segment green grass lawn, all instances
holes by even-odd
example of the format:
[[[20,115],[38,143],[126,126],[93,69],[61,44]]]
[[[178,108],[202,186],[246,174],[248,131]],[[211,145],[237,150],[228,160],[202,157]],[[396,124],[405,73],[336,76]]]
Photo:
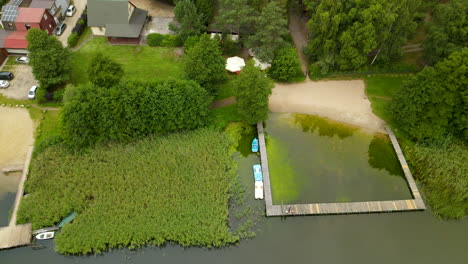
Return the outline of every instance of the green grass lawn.
[[[238,108],[237,104],[233,104],[231,105],[211,110],[212,119],[211,124],[212,126],[223,129],[230,123],[233,122],[239,122],[243,120],[241,116],[240,116],[238,112]]]
[[[403,85],[404,81],[408,79],[411,76],[403,75],[373,75],[365,78],[366,86],[366,93],[371,103],[372,108],[374,113],[378,116],[387,121],[391,120],[391,119],[386,110],[389,103],[394,95],[400,90]]]
[[[71,153],[59,144],[48,148],[33,160],[29,176],[24,189],[29,195],[22,200],[18,214],[18,223],[32,222],[34,229],[56,224],[71,212],[75,210],[78,214],[73,223],[65,225],[55,240],[56,249],[63,254],[84,254],[92,252],[99,252],[118,247],[138,247],[148,244],[161,245],[167,242],[172,242],[187,246],[220,246],[236,242],[240,239],[232,233],[228,225],[229,210],[228,205],[236,175],[232,145],[236,143],[231,140],[222,132],[212,129],[203,129],[190,132],[160,137],[151,137],[129,144],[119,144],[103,145],[78,153]]]
[[[233,77],[229,77],[229,80],[227,80],[215,86],[216,95],[215,100],[219,100],[227,98],[235,95],[235,88],[233,84],[233,81],[236,76],[231,76]]]
[[[182,79],[184,75],[182,64],[182,57],[176,55],[173,48],[154,47],[144,46],[113,46],[108,43],[106,38],[100,37],[96,37],[85,45],[72,55],[72,69],[71,82],[76,85],[88,82],[87,70],[89,63],[95,53],[100,53],[122,64],[124,71],[124,79],[143,80],[155,80]]]
[[[85,30],[84,30],[79,38],[79,39],[76,44],[75,47],[77,47],[81,44],[90,36],[91,36],[92,32],[92,30],[88,27],[86,27]]]

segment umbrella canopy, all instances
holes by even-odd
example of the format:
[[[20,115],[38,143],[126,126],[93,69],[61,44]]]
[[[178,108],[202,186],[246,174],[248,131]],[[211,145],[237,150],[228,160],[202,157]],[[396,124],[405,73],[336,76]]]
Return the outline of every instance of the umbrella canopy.
[[[227,59],[226,65],[225,69],[231,72],[240,72],[245,65],[245,61],[241,58],[236,56],[235,57],[231,57]]]

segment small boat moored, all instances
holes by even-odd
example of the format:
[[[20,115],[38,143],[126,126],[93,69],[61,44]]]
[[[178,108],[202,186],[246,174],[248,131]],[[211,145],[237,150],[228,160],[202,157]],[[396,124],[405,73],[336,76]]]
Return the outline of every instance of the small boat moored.
[[[54,238],[54,234],[56,233],[52,232],[43,232],[45,233],[41,233],[37,235],[36,234],[36,239],[41,240],[45,240]]]
[[[263,182],[259,181],[256,181],[255,184],[255,199],[261,199],[261,201],[264,197],[263,186]]]
[[[262,181],[263,183],[263,178],[262,173],[261,166],[260,164],[256,164],[254,165],[253,166],[254,176],[254,180],[257,181]]]
[[[252,145],[252,152],[258,152],[259,149],[258,140],[256,137],[254,140],[253,138]]]

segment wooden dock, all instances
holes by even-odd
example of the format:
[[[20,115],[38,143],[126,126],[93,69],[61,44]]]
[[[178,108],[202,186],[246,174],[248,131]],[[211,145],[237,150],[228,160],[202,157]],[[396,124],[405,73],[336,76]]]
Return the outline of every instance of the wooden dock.
[[[17,192],[13,210],[11,219],[10,220],[9,226],[0,228],[0,249],[4,249],[27,245],[30,245],[32,231],[31,224],[16,225],[16,218],[19,205],[22,198],[24,194],[24,183],[26,180],[31,159],[33,150],[32,145],[29,149],[27,154],[23,172],[20,181]]]
[[[269,174],[268,160],[264,135],[263,123],[259,122],[257,126],[264,184],[264,196],[266,207],[266,216],[315,215],[346,214],[397,212],[424,210],[426,208],[413,177],[409,169],[400,147],[390,127],[385,127],[404,172],[405,177],[411,192],[413,199],[403,200],[379,201],[352,202],[340,203],[323,203],[301,204],[273,205],[272,201],[271,186]]]

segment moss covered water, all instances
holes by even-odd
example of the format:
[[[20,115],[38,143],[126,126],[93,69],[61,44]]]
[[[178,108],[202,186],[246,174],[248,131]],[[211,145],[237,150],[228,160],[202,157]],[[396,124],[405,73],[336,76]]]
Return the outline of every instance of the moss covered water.
[[[346,202],[409,199],[411,195],[402,171],[391,144],[387,136],[381,133],[370,133],[357,127],[351,126],[320,117],[300,114],[270,114],[270,118],[266,123],[268,157],[269,161],[273,200],[273,204],[327,202]]]

